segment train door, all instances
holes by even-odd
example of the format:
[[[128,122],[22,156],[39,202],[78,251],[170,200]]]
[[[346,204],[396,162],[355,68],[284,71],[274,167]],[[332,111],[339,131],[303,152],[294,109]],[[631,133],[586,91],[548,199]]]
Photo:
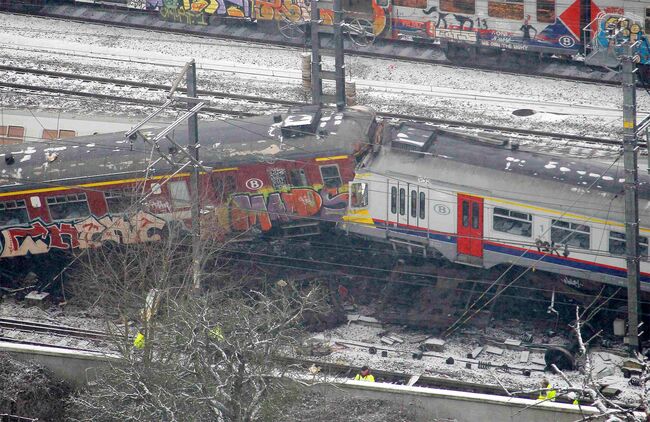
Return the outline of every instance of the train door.
[[[478,197],[467,195],[457,194],[458,202],[457,243],[457,252],[459,256],[479,258],[483,258],[483,199]]]
[[[425,218],[426,212],[426,189],[414,184],[409,184],[408,210],[409,214],[409,225],[417,227],[426,227],[426,222]]]
[[[407,203],[408,187],[409,187],[408,183],[391,180],[389,180],[388,185],[389,189],[388,196],[388,203],[387,212],[388,216],[387,221],[389,225],[394,227],[398,225],[403,225],[408,224]]]

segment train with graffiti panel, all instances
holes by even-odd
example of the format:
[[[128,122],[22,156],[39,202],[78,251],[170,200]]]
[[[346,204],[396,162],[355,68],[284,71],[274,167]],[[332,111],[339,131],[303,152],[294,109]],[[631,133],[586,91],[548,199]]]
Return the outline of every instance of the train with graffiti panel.
[[[540,153],[494,137],[462,136],[423,125],[403,123],[386,127],[383,146],[379,152],[367,154],[358,167],[354,181],[350,185],[350,205],[341,228],[351,234],[381,242],[425,256],[439,256],[456,263],[482,268],[514,266],[555,273],[564,285],[598,293],[603,284],[626,287],[626,240],[624,222],[624,189],[625,175],[619,153],[597,159],[587,159],[576,156]],[[650,235],[650,175],[639,174],[639,200],[641,289],[647,294],[650,290],[650,257],[647,252]]]
[[[35,258],[98,246],[107,241],[123,244],[155,241],[166,235],[172,226],[183,228],[190,216],[191,199],[188,173],[177,168],[168,160],[152,158],[152,148],[144,139],[152,139],[160,130],[144,129],[125,139],[124,132],[0,146],[0,260],[13,260],[13,264],[3,266],[15,273],[35,267]],[[347,183],[353,179],[358,157],[369,147],[378,129],[374,111],[363,107],[351,107],[340,112],[327,108],[308,106],[284,113],[243,119],[200,122],[201,160],[205,167],[200,176],[202,227],[206,236],[226,236],[235,232],[240,239],[248,235],[264,233],[286,236],[302,236],[319,232],[323,224],[332,225],[344,215],[348,201]],[[183,156],[174,143],[162,138],[158,144],[159,148],[181,161]],[[171,135],[177,144],[187,145],[187,129],[176,129]]]
[[[644,35],[650,25],[650,0],[635,1],[607,0],[343,0],[346,21],[356,29],[356,36],[360,31],[385,40],[401,40],[440,45],[451,60],[479,62],[484,59],[491,63],[513,62],[493,59],[506,55],[521,65],[533,66],[539,58],[555,56],[582,60],[589,57],[591,52],[608,48],[608,41],[601,39],[611,32],[612,26],[618,26],[643,42],[639,52],[640,62],[647,65],[650,61],[650,50]],[[0,8],[19,8],[20,3],[33,10],[39,5],[71,4],[75,7],[108,7],[113,10],[127,10],[158,15],[159,19],[196,26],[229,24],[228,20],[239,22],[253,30],[257,26],[275,22],[282,33],[303,40],[306,35],[305,26],[309,21],[310,2],[305,0],[35,0],[0,2]],[[334,13],[324,5],[320,8],[323,25],[332,25]],[[291,26],[298,30],[285,30]]]

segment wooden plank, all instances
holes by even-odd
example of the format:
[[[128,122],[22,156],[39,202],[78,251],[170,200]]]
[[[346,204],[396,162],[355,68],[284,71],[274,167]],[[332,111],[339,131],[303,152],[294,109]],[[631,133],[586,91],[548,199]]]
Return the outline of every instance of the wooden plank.
[[[483,352],[484,348],[481,346],[474,348],[468,355],[469,358],[475,359]]]
[[[485,349],[486,353],[488,353],[498,355],[502,355],[504,351],[505,350],[494,346],[489,346]]]
[[[522,351],[520,354],[519,363],[528,363],[530,352],[528,351]]]

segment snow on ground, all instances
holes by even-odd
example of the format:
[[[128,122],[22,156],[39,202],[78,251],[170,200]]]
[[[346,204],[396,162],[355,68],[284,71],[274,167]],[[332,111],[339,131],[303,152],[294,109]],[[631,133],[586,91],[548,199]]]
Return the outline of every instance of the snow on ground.
[[[329,362],[360,366],[366,365],[375,370],[383,370],[460,380],[467,382],[506,387],[510,393],[538,389],[541,378],[546,376],[556,388],[569,387],[559,375],[544,371],[545,364],[535,363],[544,361],[544,351],[532,349],[527,363],[520,363],[521,350],[511,350],[502,345],[503,355],[489,354],[486,348],[508,338],[518,339],[521,334],[528,333],[533,334],[533,343],[568,345],[569,338],[558,334],[550,338],[532,328],[524,328],[520,322],[512,320],[494,324],[484,330],[468,328],[446,339],[443,352],[430,352],[420,360],[413,359],[412,355],[429,335],[424,331],[414,331],[395,326],[376,327],[353,323],[343,325],[316,335],[314,339],[331,346],[332,353],[319,359]],[[591,353],[594,367],[594,378],[607,385],[619,388],[622,393],[616,398],[623,402],[635,403],[638,399],[639,388],[631,386],[620,369],[624,359],[616,354],[615,350],[594,349]],[[383,345],[379,339],[388,331],[404,340],[402,344]],[[566,375],[575,386],[581,386],[585,378],[577,371],[566,371]],[[376,354],[370,354],[367,347],[345,344],[344,340],[374,344],[378,350]],[[467,354],[479,345],[485,347],[476,360],[466,358]],[[477,361],[491,363],[494,367],[490,369],[478,368]],[[532,374],[528,376],[523,374],[522,368],[532,369]],[[388,350],[388,357],[381,357],[381,349]],[[453,364],[445,363],[450,356],[455,359]],[[471,361],[471,368],[466,368],[466,361]],[[530,393],[531,399],[536,397],[536,393]]]
[[[197,59],[200,88],[295,100],[304,100],[299,74],[301,66],[301,51],[180,35],[0,14],[0,43],[5,51],[0,64],[14,65],[158,83],[170,83],[179,67],[190,58]],[[458,68],[356,57],[348,57],[347,62],[348,75],[357,82],[357,100],[380,111],[401,113],[583,135],[614,138],[620,136],[620,105],[622,98],[620,88]],[[58,106],[58,102],[41,96],[37,101],[27,95],[15,96],[5,91],[0,94],[5,107],[33,107],[40,101],[48,108]],[[82,108],[94,113],[103,111],[96,102],[73,104],[68,100],[63,106]],[[538,112],[527,117],[512,116],[512,110],[528,107]],[[650,110],[649,97],[641,94],[639,98],[639,110]],[[108,107],[113,111],[128,113],[128,107]],[[142,92],[145,97],[152,93]]]

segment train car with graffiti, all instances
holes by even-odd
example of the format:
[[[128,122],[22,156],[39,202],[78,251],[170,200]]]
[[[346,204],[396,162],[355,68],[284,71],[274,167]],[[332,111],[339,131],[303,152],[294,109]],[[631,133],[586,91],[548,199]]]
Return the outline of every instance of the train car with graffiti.
[[[568,286],[597,292],[603,283],[619,287],[626,287],[626,247],[624,221],[624,173],[617,164],[620,157],[588,159],[539,153],[490,138],[461,137],[425,126],[405,123],[389,130],[380,153],[367,154],[350,186],[350,205],[342,228],[350,233],[430,256],[441,256],[453,262],[480,268],[511,265],[559,274],[559,280]],[[650,233],[650,218],[643,212],[640,216],[641,289],[650,293],[650,257],[647,252]],[[650,207],[650,176],[639,174],[639,208],[644,211]]]
[[[56,142],[27,142],[17,145],[0,146],[0,260],[14,259],[14,264],[2,267],[15,269],[34,267],[32,257],[47,256],[49,252],[95,247],[106,241],[125,243],[156,241],[173,225],[182,228],[190,215],[190,189],[188,172],[179,172],[164,160],[152,158],[152,148],[143,139],[155,136],[156,130],[143,130],[126,140],[123,132],[82,137]],[[352,107],[340,112],[328,108],[306,107],[279,114],[236,120],[200,122],[201,159],[207,170],[200,175],[202,217],[205,235],[220,236],[267,233],[288,236],[296,236],[317,233],[322,225],[341,220],[348,202],[347,184],[353,178],[358,156],[368,148],[378,131],[374,111],[363,107]],[[173,144],[161,141],[160,148],[181,160],[182,155]],[[173,138],[180,144],[187,144],[187,130],[177,129]]]
[[[582,60],[592,47],[594,39],[607,32],[601,22],[604,18],[626,16],[629,21],[628,29],[642,38],[650,24],[650,1],[614,0],[343,0],[344,18],[347,23],[346,31],[353,41],[368,42],[378,37],[387,40],[405,40],[441,45],[450,60],[479,60],[506,53],[523,65],[533,65],[539,58],[552,55]],[[284,35],[297,41],[304,41],[307,35],[306,26],[310,18],[310,2],[306,0],[77,0],[72,2],[80,7],[97,6],[156,14],[163,20],[193,25],[221,25],[233,20],[245,23],[254,29],[256,24],[261,32],[265,23],[271,23]],[[320,11],[323,24],[332,25],[334,12],[323,4]],[[644,65],[650,63],[650,55],[645,55],[641,61]],[[71,3],[67,1],[47,0],[48,4]],[[15,7],[22,1],[16,1],[0,8]],[[23,1],[33,6],[38,0]]]

